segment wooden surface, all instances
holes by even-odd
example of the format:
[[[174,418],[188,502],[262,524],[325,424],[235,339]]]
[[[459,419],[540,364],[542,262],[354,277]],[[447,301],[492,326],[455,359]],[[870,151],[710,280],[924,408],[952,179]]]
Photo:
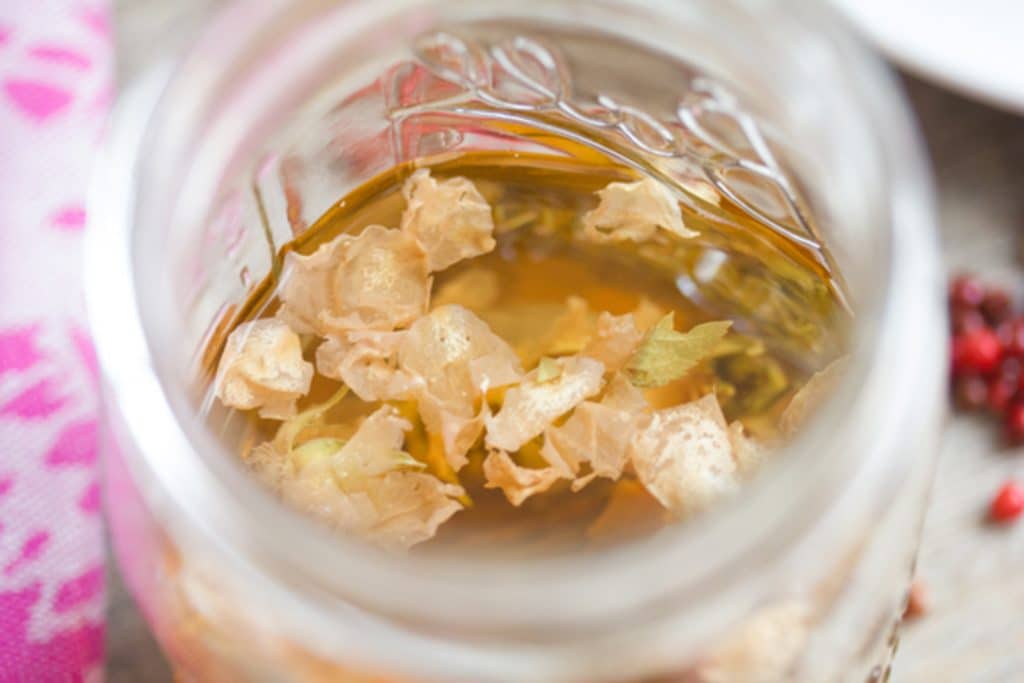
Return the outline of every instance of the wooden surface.
[[[947,426],[918,566],[918,576],[926,584],[932,605],[928,615],[905,628],[893,678],[897,683],[942,681],[998,683],[1024,680],[1024,521],[1012,528],[996,529],[982,523],[987,503],[1000,484],[1011,475],[1024,481],[1024,449],[1001,448],[999,426],[987,419],[955,416]],[[1002,113],[909,80],[908,87],[932,155],[937,184],[941,228],[947,265],[951,271],[969,270],[1009,287],[1024,304],[1024,266],[1019,259],[1021,238],[1024,234],[1024,117]]]
[[[928,517],[918,574],[926,584],[931,605],[928,615],[905,628],[893,675],[895,683],[1024,681],[1024,522],[1011,529],[991,529],[982,523],[987,500],[1007,476],[1024,477],[1024,449],[1009,451],[998,448],[998,426],[983,420],[956,417],[949,423]],[[1024,119],[981,106],[908,78],[906,83],[934,161],[942,232],[949,268],[975,270],[1014,289],[1024,302],[1024,268],[1017,262],[1018,239],[1024,232]],[[106,679],[112,683],[162,683],[171,679],[163,660],[115,574],[111,576]]]

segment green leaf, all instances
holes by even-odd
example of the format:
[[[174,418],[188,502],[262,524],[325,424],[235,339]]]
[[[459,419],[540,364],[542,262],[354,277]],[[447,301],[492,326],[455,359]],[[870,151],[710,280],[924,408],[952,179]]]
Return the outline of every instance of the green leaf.
[[[536,379],[537,383],[545,383],[560,378],[563,372],[562,366],[554,359],[545,356],[540,359],[537,368],[537,375]]]
[[[273,445],[278,452],[287,454],[293,452],[295,440],[304,429],[317,423],[322,420],[325,414],[339,403],[348,394],[348,386],[342,386],[332,397],[325,402],[312,407],[283,422],[278,429],[273,441]]]
[[[669,313],[650,330],[625,368],[628,377],[634,385],[643,388],[659,387],[681,378],[692,368],[711,355],[730,329],[732,321],[715,321],[701,324],[684,333],[674,330],[674,313]]]

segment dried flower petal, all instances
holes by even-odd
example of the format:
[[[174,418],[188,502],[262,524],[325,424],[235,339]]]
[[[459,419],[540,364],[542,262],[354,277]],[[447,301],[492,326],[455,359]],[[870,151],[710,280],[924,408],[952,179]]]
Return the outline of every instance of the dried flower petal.
[[[272,442],[264,442],[251,450],[244,458],[246,466],[270,489],[276,493],[280,493],[283,482],[287,479],[295,476],[295,468],[290,458],[277,449]]]
[[[564,474],[553,468],[531,469],[518,466],[505,451],[492,450],[484,461],[483,468],[486,479],[486,488],[500,488],[511,504],[518,507],[530,496],[549,490]]]
[[[577,296],[570,296],[566,301],[566,311],[557,317],[542,342],[542,353],[553,355],[567,355],[577,353],[583,350],[593,337],[596,327],[595,319],[585,299]]]
[[[485,254],[495,249],[494,222],[490,206],[470,180],[460,177],[438,181],[431,177],[429,170],[421,169],[410,177],[402,189],[408,205],[401,219],[401,230],[412,236],[427,255],[429,269],[434,272],[442,270],[461,260]]]
[[[683,238],[696,237],[697,233],[685,227],[679,202],[664,185],[650,178],[631,183],[614,182],[597,193],[600,199],[598,207],[583,216],[583,233],[586,238],[599,243],[630,241],[638,242],[647,241],[654,237],[659,227]]]
[[[308,441],[287,456],[266,443],[254,450],[252,463],[286,502],[325,521],[339,530],[358,535],[380,545],[406,548],[432,537],[439,526],[462,507],[454,498],[465,494],[460,487],[444,483],[430,475],[415,471],[424,468],[423,464],[401,450],[405,434],[412,426],[392,406],[384,406],[366,418],[348,441],[328,438]]]
[[[363,488],[367,479],[399,468],[422,467],[420,463],[401,450],[405,439],[405,432],[412,430],[412,425],[402,417],[394,407],[385,404],[364,420],[355,433],[332,458],[333,471],[341,489]]]
[[[378,515],[368,496],[363,492],[344,492],[337,486],[330,458],[310,463],[292,476],[284,478],[281,482],[279,493],[286,504],[319,520],[340,531],[366,537],[376,520]]]
[[[631,460],[641,482],[671,512],[685,516],[698,511],[722,497],[734,493],[738,487],[737,467],[732,454],[732,445],[727,425],[715,395],[709,395],[697,401],[655,412],[649,423],[638,431],[631,444]]]
[[[808,635],[810,615],[806,606],[799,602],[791,601],[763,608],[746,619],[722,643],[715,647],[699,669],[700,679],[707,683],[772,683],[785,679],[803,651]]]
[[[562,367],[562,375],[554,380],[543,383],[537,381],[537,369],[528,374],[521,384],[508,390],[501,410],[495,415],[485,417],[487,430],[486,443],[492,448],[510,451],[519,450],[524,444],[542,433],[554,420],[568,412],[585,399],[598,393],[602,389],[604,366],[598,361],[584,357],[569,357],[556,360]]]
[[[834,361],[823,369],[814,374],[795,394],[780,417],[780,431],[787,436],[792,436],[802,427],[812,412],[824,402],[837,386],[846,370],[848,357],[843,357]]]
[[[631,440],[647,406],[642,393],[618,373],[612,378],[601,402],[586,401],[578,405],[564,425],[549,427],[545,432],[545,441],[540,453],[551,466],[569,476],[577,473],[582,462],[590,462],[591,474],[574,482],[573,489],[578,492],[597,476],[615,480],[620,477],[628,459]]]
[[[756,470],[763,460],[766,450],[764,446],[746,435],[743,424],[737,421],[729,425],[729,437],[732,447],[733,457],[736,464],[738,473],[742,476],[747,476]]]
[[[542,357],[538,363],[536,380],[539,384],[555,380],[562,375],[562,366],[556,361],[549,357]]]
[[[579,353],[590,343],[596,331],[597,317],[590,309],[586,300],[577,296],[568,296],[563,306],[552,303],[510,308],[506,311],[491,311],[487,316],[488,321],[514,346],[526,366],[536,365],[542,356],[563,356]]]
[[[321,375],[342,381],[361,399],[368,402],[405,399],[411,394],[415,380],[397,366],[398,350],[406,331],[384,332],[368,330],[364,331],[352,331],[339,336],[329,338],[316,350],[316,367]]]
[[[373,481],[375,485],[366,492],[377,512],[376,522],[370,530],[370,538],[379,544],[390,547],[408,548],[436,536],[438,527],[463,508],[456,499],[466,494],[460,486],[444,483],[429,474],[413,472],[391,472]]]
[[[515,352],[478,317],[461,306],[450,305],[436,309],[416,322],[408,331],[399,348],[399,367],[419,382],[413,392],[419,405],[421,416],[428,430],[444,437],[446,454],[452,466],[456,471],[466,464],[466,453],[482,431],[483,421],[477,413],[476,404],[486,389],[513,383],[522,378],[522,369]]]
[[[353,235],[343,234],[333,240],[320,246],[313,254],[306,256],[290,252],[285,257],[279,296],[282,306],[276,315],[300,334],[321,334],[324,330],[320,317],[322,313],[334,310],[335,306],[331,284],[331,277],[335,270],[342,265],[347,247],[356,239]]]
[[[647,335],[626,367],[626,372],[637,386],[649,388],[662,386],[682,377],[693,367],[710,355],[731,327],[731,321],[719,321],[700,324],[685,333],[674,331],[674,314],[668,313]]]
[[[261,417],[273,419],[284,419],[294,414],[296,399],[308,393],[313,375],[313,365],[303,360],[301,343],[297,334],[282,321],[275,319],[261,319],[242,324],[230,334],[221,358],[215,383],[216,395],[226,406],[242,410],[259,408]]]
[[[297,330],[322,336],[341,335],[348,331],[369,329],[387,331],[409,324],[426,311],[431,283],[425,256],[412,238],[400,231],[371,225],[356,237],[343,235],[320,247],[311,257],[289,253],[285,261],[285,271],[280,296],[282,307],[277,316],[294,325]]]
[[[638,329],[633,314],[615,316],[603,311],[598,318],[596,333],[582,353],[603,363],[607,372],[614,372],[619,370],[632,358],[644,337],[644,333]]]
[[[631,413],[638,413],[648,409],[649,405],[643,392],[633,385],[623,373],[617,373],[610,379],[600,404],[609,408]]]

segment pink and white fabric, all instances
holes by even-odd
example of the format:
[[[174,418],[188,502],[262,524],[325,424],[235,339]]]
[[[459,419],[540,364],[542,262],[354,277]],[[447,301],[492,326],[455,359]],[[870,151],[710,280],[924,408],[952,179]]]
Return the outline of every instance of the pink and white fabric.
[[[102,677],[104,563],[96,457],[96,370],[82,315],[79,254],[89,170],[113,92],[111,28],[104,0],[0,0],[0,682],[99,681]]]

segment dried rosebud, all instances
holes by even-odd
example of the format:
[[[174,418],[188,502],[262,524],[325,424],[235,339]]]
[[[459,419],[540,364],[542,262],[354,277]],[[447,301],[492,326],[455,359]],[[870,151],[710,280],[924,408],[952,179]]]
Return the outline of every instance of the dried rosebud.
[[[485,417],[487,431],[486,442],[489,447],[510,452],[518,450],[526,443],[541,434],[557,418],[567,413],[584,400],[598,393],[603,385],[604,366],[598,361],[584,357],[569,357],[556,360],[561,366],[562,372],[558,378],[544,382],[537,381],[538,371],[534,370],[518,385],[508,390],[501,410],[495,415]]]
[[[431,283],[426,258],[413,239],[401,231],[371,225],[357,236],[343,235],[322,246],[310,257],[289,253],[286,259],[280,298],[283,305],[278,315],[300,332],[313,333],[323,336],[342,335],[352,330],[371,330],[388,331],[410,324],[426,311]]]
[[[476,408],[477,401],[487,389],[504,386],[518,382],[523,374],[519,359],[512,349],[472,312],[460,306],[450,305],[436,309],[413,324],[404,337],[398,351],[398,362],[401,370],[416,381],[412,393],[418,403],[421,416],[428,430],[443,437],[447,458],[456,472],[466,464],[466,453],[482,431],[483,421]]]
[[[631,461],[639,479],[653,496],[673,513],[684,517],[697,512],[723,497],[735,493],[738,488],[739,476],[729,429],[715,395],[708,395],[700,400],[655,412],[649,422],[636,433],[631,446]]]
[[[459,177],[438,181],[431,177],[429,170],[421,169],[412,175],[402,189],[408,203],[401,220],[401,231],[411,236],[426,254],[429,269],[433,272],[443,270],[459,261],[487,253],[495,249],[494,222],[490,206],[470,180]]]
[[[259,409],[261,417],[273,419],[284,419],[294,414],[297,399],[308,393],[313,375],[313,365],[303,360],[301,341],[297,334],[282,321],[275,319],[261,319],[242,324],[231,333],[221,358],[215,382],[215,394],[226,406],[242,410]]]
[[[554,468],[531,469],[517,465],[506,452],[499,450],[492,450],[484,461],[483,467],[486,480],[485,488],[500,489],[512,505],[519,507],[529,497],[549,490],[554,483],[565,475]]]
[[[650,178],[631,183],[613,182],[597,193],[600,200],[598,207],[583,216],[583,234],[587,239],[600,243],[629,241],[640,242],[652,239],[660,228],[682,238],[691,238],[699,234],[685,227],[679,202],[663,184]]]

